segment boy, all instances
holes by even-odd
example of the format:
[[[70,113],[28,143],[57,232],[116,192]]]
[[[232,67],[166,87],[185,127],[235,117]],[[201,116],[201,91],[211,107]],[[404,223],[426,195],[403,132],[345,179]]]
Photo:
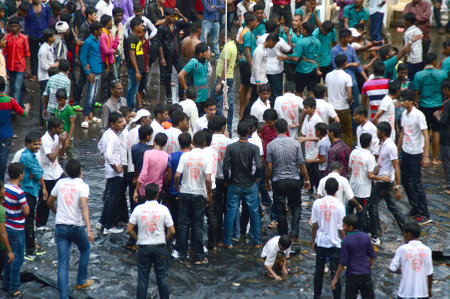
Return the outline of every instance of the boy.
[[[216,115],[217,108],[217,104],[215,100],[211,98],[208,98],[204,103],[203,107],[205,112],[205,115],[197,119],[194,125],[193,130],[194,135],[195,133],[204,129],[208,127],[208,123],[211,118]]]
[[[269,276],[274,278],[277,281],[281,281],[282,279],[273,269],[281,269],[282,275],[288,275],[289,270],[287,267],[287,259],[289,259],[290,255],[292,241],[290,236],[285,234],[286,235],[276,236],[269,240],[263,248],[261,255],[261,257],[265,259],[264,266]]]
[[[319,180],[323,178],[325,175],[327,166],[328,156],[328,152],[331,146],[331,144],[327,134],[327,128],[328,128],[327,124],[323,122],[320,122],[315,125],[315,135],[319,138],[318,145],[318,157],[317,157],[319,165],[318,168],[319,176]]]
[[[321,179],[318,186],[317,191],[317,197],[322,197],[326,195],[325,184],[329,178],[335,178],[338,182],[339,188],[335,196],[339,202],[341,202],[345,207],[350,200],[355,206],[359,208],[359,204],[354,198],[354,194],[347,178],[342,175],[343,166],[341,162],[337,161],[333,161],[329,167],[330,173],[326,176]],[[360,209],[362,212],[362,207]]]
[[[144,65],[144,55],[142,42],[140,36],[143,32],[143,27],[141,19],[135,18],[130,22],[130,27],[132,31],[129,35],[125,40],[124,44],[124,48],[126,60],[126,64],[128,72],[128,84],[126,96],[128,107],[134,109],[136,105],[136,96]]]
[[[58,105],[56,98],[56,91],[61,88],[65,90],[66,95],[70,95],[71,87],[71,81],[68,77],[68,73],[70,68],[70,64],[68,60],[64,59],[59,61],[58,68],[58,73],[50,77],[42,94],[42,98],[43,110],[42,116],[47,120],[54,115]]]
[[[336,32],[333,23],[328,20],[323,22],[320,26],[313,31],[312,35],[318,39],[320,43],[320,48],[318,58],[318,63],[319,69],[322,74],[323,81],[325,81],[327,74],[333,70],[333,66],[331,60],[331,49],[335,46],[337,42],[336,37]]]
[[[401,280],[398,293],[399,298],[431,298],[432,294],[433,268],[432,256],[430,248],[423,244],[419,239],[421,232],[421,227],[416,223],[408,223],[404,228],[404,233],[403,235],[406,243],[397,248],[395,255],[390,265],[389,270],[394,273],[402,274]]]
[[[378,156],[379,152],[379,140],[377,136],[377,129],[375,125],[370,121],[369,122],[367,115],[368,111],[364,106],[359,106],[354,110],[353,119],[354,121],[359,124],[356,131],[357,139],[357,148],[361,148],[360,138],[361,134],[365,133],[369,133],[372,137],[370,151],[374,156]]]
[[[165,105],[161,104],[158,104],[155,108],[153,112],[154,114],[154,118],[150,125],[151,126],[153,130],[153,135],[149,145],[153,145],[154,138],[158,132],[164,132],[164,129],[162,124],[168,120],[169,118],[169,113],[168,109]],[[194,102],[195,109],[197,109],[195,104]],[[198,113],[197,116],[198,118]]]
[[[338,268],[334,277],[331,283],[332,289],[335,290],[337,282],[341,273],[344,271],[345,267],[347,267],[346,276],[346,287],[345,294],[346,298],[356,298],[360,291],[362,298],[375,298],[374,289],[371,276],[371,269],[376,257],[375,252],[368,235],[356,229],[358,221],[358,217],[354,214],[346,216],[343,220],[343,228],[346,234],[342,241],[341,254]]]
[[[329,119],[331,119],[335,122],[340,122],[340,120],[333,105],[328,102],[324,100],[327,89],[324,85],[316,85],[313,90],[314,96],[316,100],[316,113],[322,118],[323,122],[327,125],[329,124]]]
[[[361,94],[361,99],[362,105],[369,109],[370,113],[370,119],[372,119],[378,111],[379,105],[384,96],[388,94],[388,87],[389,79],[384,78],[385,68],[384,64],[378,60],[373,64],[374,77],[363,84]]]
[[[388,83],[389,92],[382,100],[379,106],[379,110],[378,111],[373,119],[373,123],[376,124],[383,121],[387,121],[391,126],[392,130],[390,138],[395,141],[395,105],[394,101],[395,101],[399,98],[401,89],[401,85],[399,81],[395,80]]]
[[[291,138],[297,138],[298,132],[299,123],[300,115],[300,111],[303,110],[303,99],[295,94],[295,82],[291,81],[286,81],[284,91],[285,93],[281,96],[280,96],[275,99],[274,108],[278,113],[278,117],[284,119],[288,122],[288,126]]]
[[[115,54],[118,53],[119,41],[119,36],[117,31],[113,39],[111,31],[113,25],[113,21],[111,16],[105,14],[102,16],[100,21],[103,27],[102,32],[99,39],[100,43],[100,51],[102,63],[102,67],[103,71],[101,77],[101,87],[100,98],[102,103],[106,102],[110,95],[109,91],[110,83],[114,77],[114,71],[113,69],[115,61]]]
[[[30,211],[26,198],[25,192],[19,187],[24,177],[24,164],[18,163],[11,163],[8,167],[8,174],[10,179],[9,183],[5,184],[5,201],[4,205],[6,210],[6,218],[5,222],[6,230],[11,247],[14,254],[14,261],[5,265],[3,280],[3,285],[2,289],[6,292],[14,296],[21,296],[21,291],[19,290],[20,284],[20,271],[24,261],[25,239],[25,234],[24,230],[25,218],[29,215]]]
[[[195,101],[197,97],[197,92],[195,88],[193,87],[189,87],[186,91],[185,97],[180,99],[179,105],[182,107],[183,111],[184,112],[188,115],[189,119],[190,125],[188,132],[191,136],[194,128],[194,126],[198,118],[198,110]],[[231,133],[231,127],[230,125],[229,130]]]
[[[3,273],[5,262],[9,263],[9,264],[13,262],[15,258],[14,254],[11,248],[10,242],[9,242],[5,224],[6,222],[6,212],[4,207],[6,190],[3,181],[0,181],[0,243],[0,259],[1,257],[0,264],[0,273]],[[5,257],[8,256],[8,258]]]
[[[35,217],[36,202],[39,195],[39,186],[41,186],[43,200],[47,200],[48,195],[45,183],[43,177],[44,170],[39,164],[36,154],[39,150],[41,146],[41,136],[39,132],[32,132],[26,133],[25,142],[26,148],[20,156],[20,161],[24,166],[24,173],[21,188],[25,193],[28,205],[30,206],[30,213],[26,216],[25,223],[25,234],[26,254],[25,258],[30,261],[34,261],[36,255],[40,255],[45,253],[45,250],[35,243],[35,235],[34,231]]]
[[[263,117],[264,113],[266,110],[271,108],[269,99],[271,94],[271,89],[269,84],[261,84],[263,85],[259,85],[258,91],[259,95],[258,99],[255,101],[251,107],[250,114],[251,115],[255,116],[258,120],[260,122],[264,121]]]
[[[67,138],[65,146],[65,154],[63,155],[63,159],[66,158],[73,159],[73,135],[75,123],[76,116],[71,106],[67,104],[67,94],[65,89],[61,88],[56,91],[56,98],[58,105],[57,109],[55,111],[55,117],[63,121],[64,126],[63,127],[63,131],[67,133]]]
[[[189,127],[189,118],[184,112],[176,110],[171,114],[171,119],[173,126],[163,132],[168,136],[167,145],[163,148],[169,155],[174,152],[180,151],[180,146],[178,140],[178,136],[182,133],[188,131]]]
[[[416,16],[412,13],[406,13],[404,16],[406,30],[404,32],[404,45],[411,44],[410,49],[406,60],[408,67],[408,77],[412,82],[414,79],[414,77],[417,72],[423,69],[423,55],[422,40],[412,40],[416,36],[423,36],[423,32],[415,25],[416,21]]]

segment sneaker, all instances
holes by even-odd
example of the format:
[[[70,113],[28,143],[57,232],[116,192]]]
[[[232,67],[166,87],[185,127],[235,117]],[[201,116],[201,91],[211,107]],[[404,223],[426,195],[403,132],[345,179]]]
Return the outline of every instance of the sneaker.
[[[92,122],[97,123],[101,123],[101,119],[97,118],[98,117],[93,117],[92,120]]]
[[[96,229],[98,230],[102,230],[103,229],[103,225],[99,222],[97,222],[95,226]]]
[[[324,273],[329,273],[329,269],[327,265],[328,264],[325,264],[324,271]]]
[[[432,222],[432,220],[430,218],[422,216],[419,216],[416,220],[417,223],[421,225],[424,225]]]
[[[173,250],[171,256],[172,259],[174,260],[178,260],[180,257],[180,255],[178,251],[174,249]]]
[[[420,216],[421,215],[417,214],[412,210],[414,209],[411,209],[408,214],[409,217],[413,219],[414,219]]]
[[[49,227],[45,226],[40,226],[35,229],[38,231],[47,231],[51,230]]]
[[[36,256],[33,254],[27,255],[29,254],[25,255],[24,259],[28,261],[35,261]]]
[[[74,111],[78,112],[82,112],[83,110],[83,109],[80,105],[76,105],[72,107]]]
[[[380,245],[381,243],[381,242],[380,238],[374,237],[372,237],[371,240],[373,245]]]
[[[90,128],[89,127],[89,122],[88,121],[85,121],[81,122],[81,128],[86,129]]]
[[[123,232],[123,229],[121,228],[112,227],[109,229],[104,229],[103,233],[104,235],[108,234],[112,234],[121,233]]]
[[[37,249],[36,250],[34,254],[37,256],[42,255],[46,253],[46,250],[43,248],[41,247]]]
[[[75,285],[75,289],[78,290],[80,290],[88,287],[92,285],[93,284],[93,280],[92,279],[88,279],[83,285]]]

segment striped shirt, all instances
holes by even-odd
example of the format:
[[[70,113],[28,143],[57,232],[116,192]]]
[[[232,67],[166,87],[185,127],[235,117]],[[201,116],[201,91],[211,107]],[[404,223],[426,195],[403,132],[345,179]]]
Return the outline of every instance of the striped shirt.
[[[377,77],[364,83],[362,89],[361,93],[368,96],[371,113],[371,119],[373,119],[375,115],[378,111],[378,107],[382,100],[388,93],[389,89],[388,88],[389,79],[382,78],[378,77]]]
[[[11,229],[18,230],[24,230],[25,218],[22,209],[27,203],[25,192],[15,185],[5,184],[5,189],[6,191],[5,196],[5,200],[3,204],[6,212],[6,217],[5,226]]]
[[[26,116],[26,111],[17,103],[15,99],[5,95],[4,93],[0,93],[0,138],[9,138],[13,136],[13,129],[11,123],[11,112],[13,111],[19,115]]]
[[[65,89],[67,97],[70,98],[70,91],[71,83],[70,79],[66,75],[62,73],[58,73],[50,77],[47,83],[46,89],[43,93],[44,96],[48,96],[48,103],[46,108],[49,113],[54,113],[57,109],[58,104],[56,98],[56,91],[61,88]]]
[[[423,52],[422,41],[420,40],[416,40],[418,41],[413,42],[407,55],[407,63],[413,64],[417,64],[422,62],[423,60]],[[405,47],[410,41],[412,41],[413,37],[417,35],[422,35],[422,31],[417,27],[414,25],[410,27],[404,32],[404,43]]]
[[[223,1],[219,0],[203,0],[201,1],[204,7],[203,20],[204,21],[210,21],[214,22],[219,21],[219,11],[225,9],[225,5]]]

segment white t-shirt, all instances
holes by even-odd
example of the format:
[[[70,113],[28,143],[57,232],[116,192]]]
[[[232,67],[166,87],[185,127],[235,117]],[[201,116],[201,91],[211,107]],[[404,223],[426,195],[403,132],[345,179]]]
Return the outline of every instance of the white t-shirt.
[[[216,151],[218,155],[217,168],[217,172],[216,177],[219,179],[224,179],[223,172],[223,161],[226,149],[227,146],[232,143],[232,140],[224,135],[225,134],[213,134],[211,145],[212,148]]]
[[[120,149],[121,145],[120,140],[117,134],[110,128],[104,132],[98,144],[98,148],[102,154],[105,160],[105,176],[107,179],[110,178],[117,177],[115,176],[123,177],[123,172],[119,173],[114,170],[110,165],[121,165],[121,156]]]
[[[164,151],[170,155],[171,153],[176,152],[181,150],[178,139],[178,136],[183,133],[180,129],[173,127],[170,128],[164,131],[168,138],[166,145],[163,149]]]
[[[369,9],[368,7],[369,13],[370,15],[374,14],[378,12],[383,14],[386,13],[387,6],[388,4],[386,1],[382,0],[370,0],[369,3]],[[382,7],[378,6],[383,2],[385,2],[383,6]]]
[[[311,117],[308,115],[306,115],[301,131],[304,136],[309,138],[314,137],[316,137],[315,132],[315,125],[320,122],[322,122],[322,120],[320,116],[316,113],[313,113],[315,114]],[[317,158],[318,154],[318,141],[305,141],[305,155],[306,159],[313,159]]]
[[[132,225],[137,225],[138,229],[138,236],[137,245],[160,245],[166,243],[165,236],[165,228],[168,228],[174,225],[171,215],[167,207],[159,203],[155,200],[152,200],[136,206],[131,215],[129,221]]]
[[[15,153],[11,162],[12,163],[20,162],[20,159],[23,152],[26,148],[26,147],[21,149]],[[35,155],[39,163],[40,164],[41,164],[40,159],[40,157],[39,152],[36,152]]]
[[[324,196],[327,194],[325,188],[326,181],[330,178],[334,178],[338,181],[339,187],[339,188],[336,194],[336,198],[345,206],[349,200],[351,200],[354,196],[354,194],[350,185],[350,184],[346,178],[340,175],[336,172],[331,172],[325,177],[320,180],[319,183],[317,190],[317,194],[320,196]]]
[[[357,148],[361,148],[360,139],[361,134],[364,133],[369,133],[372,137],[371,141],[370,152],[374,155],[378,155],[379,153],[379,140],[377,134],[377,129],[375,125],[370,121],[367,121],[366,124],[358,126],[356,131],[357,135]]]
[[[131,147],[139,142],[139,137],[138,130],[142,126],[138,124],[137,126],[132,129],[128,132],[126,145],[127,149],[128,157],[128,165],[127,172],[130,173],[134,173],[134,165],[132,161]],[[155,135],[152,135],[152,139],[153,137]]]
[[[394,102],[390,96],[386,95],[382,100],[379,106],[378,110],[383,110],[384,112],[380,117],[378,121],[378,123],[384,121],[388,122],[391,126],[392,131],[391,132],[390,138],[395,141],[395,107]]]
[[[193,134],[204,129],[208,127],[208,121],[205,114],[201,117],[197,119],[194,125]]]
[[[322,99],[316,99],[316,112],[322,119],[324,123],[329,124],[329,118],[334,118],[338,115],[337,114],[333,106],[333,105]]]
[[[267,242],[263,248],[261,255],[261,257],[266,259],[265,260],[264,265],[272,268],[276,260],[277,255],[280,250],[279,243],[280,236],[275,236]],[[291,247],[290,247],[283,251],[285,255],[286,258],[289,258],[290,256]]]
[[[325,80],[328,92],[328,102],[333,105],[336,110],[342,110],[349,109],[348,100],[349,96],[347,92],[347,87],[352,87],[353,85],[351,76],[341,69],[337,69],[327,74],[326,79]]]
[[[63,178],[58,181],[52,190],[51,195],[57,197],[57,210],[55,218],[55,224],[64,224],[69,225],[82,226],[83,222],[81,210],[80,205],[80,198],[84,197],[88,198],[89,194],[89,186],[80,178]]]
[[[176,171],[182,173],[183,177],[182,184],[180,188],[180,193],[185,193],[189,194],[200,195],[206,198],[207,194],[205,180],[205,174],[212,174],[213,168],[213,161],[211,155],[205,155],[205,152],[199,148],[195,148],[189,152],[184,153],[181,157]]]
[[[403,113],[401,121],[401,124],[403,128],[404,136],[403,135],[402,150],[409,154],[419,154],[423,153],[424,141],[424,137],[421,131],[428,128],[424,114],[419,110],[413,107],[410,113],[408,114],[406,109]]]
[[[128,154],[131,149],[129,151],[127,147],[128,138],[129,130],[128,132],[128,127],[127,127],[119,133],[119,137],[121,145],[120,149],[121,155],[121,159],[122,165],[128,165]]]
[[[206,155],[209,155],[213,162],[212,172],[211,174],[212,186],[212,190],[216,189],[216,185],[215,180],[217,173],[218,155],[217,151],[211,146],[210,147],[206,147],[202,150],[204,151]]]
[[[251,107],[251,109],[250,114],[256,117],[257,117],[259,122],[264,122],[263,115],[265,111],[271,108],[269,100],[267,100],[264,102],[260,99],[262,98],[258,98],[253,104]]]
[[[300,110],[303,110],[303,99],[293,93],[288,92],[283,95],[276,98],[274,105],[274,109],[277,111],[278,117],[287,121],[289,127],[290,137],[295,139],[297,137],[298,133],[299,120],[300,114]],[[290,127],[296,125],[296,126],[291,128]]]
[[[378,165],[379,169],[378,174],[379,176],[384,175],[390,175],[391,179],[391,182],[393,182],[395,178],[395,170],[393,166],[392,161],[398,159],[398,152],[397,147],[393,141],[389,138],[382,143],[381,142],[380,150],[380,154],[378,158]]]
[[[59,179],[64,171],[58,161],[58,155],[55,161],[51,162],[47,155],[52,153],[55,149],[55,148],[59,147],[59,135],[55,134],[52,139],[48,131],[47,131],[41,139],[41,148],[39,149],[39,153],[40,159],[39,157],[40,164],[44,171],[43,176],[43,180],[55,180]]]
[[[394,257],[390,265],[389,269],[395,272],[401,267],[402,276],[398,292],[398,296],[404,298],[423,298],[428,297],[428,276],[433,274],[432,254],[430,249],[418,240],[412,240],[397,249]]]
[[[282,61],[278,59],[279,55],[285,54],[291,50],[291,48],[288,44],[284,39],[280,38],[276,45],[272,49],[268,48],[267,53],[268,58],[267,61],[267,74],[272,74],[270,75],[279,74],[284,71],[284,66]],[[259,36],[256,42],[257,46],[265,42],[269,34],[267,33]]]
[[[154,119],[150,125],[153,130],[152,136],[149,144],[153,146],[155,137],[157,134],[161,132],[164,133],[165,130],[164,129],[162,125],[160,124],[155,120]]]
[[[198,110],[196,105],[194,101],[190,99],[185,99],[187,100],[180,101],[179,103],[182,107],[184,112],[189,116],[190,127],[188,131],[189,134],[194,135],[192,134],[194,126],[194,125],[198,118]]]
[[[329,248],[334,247],[341,248],[341,239],[339,236],[339,230],[343,230],[343,219],[346,215],[344,205],[334,197],[329,195],[327,195],[322,198],[315,200],[313,204],[311,218],[313,224],[317,223],[319,227],[315,240],[315,244],[319,247]]]
[[[369,150],[361,148],[357,148],[352,151],[350,155],[349,162],[349,167],[351,168],[351,172],[350,185],[354,193],[354,196],[360,198],[369,198],[371,193],[372,185],[371,179],[368,178],[368,173],[373,172],[376,166],[375,156],[369,152]]]
[[[319,163],[319,167],[318,165],[320,171],[325,171],[327,167],[328,159],[328,151],[329,151],[331,147],[331,143],[328,136],[326,136],[324,137],[318,141],[318,154],[322,156],[325,156],[325,162],[323,163]]]

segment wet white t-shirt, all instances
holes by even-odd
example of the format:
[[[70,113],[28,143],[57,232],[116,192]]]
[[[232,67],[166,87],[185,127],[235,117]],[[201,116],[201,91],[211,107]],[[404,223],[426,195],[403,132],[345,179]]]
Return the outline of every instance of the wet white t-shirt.
[[[52,139],[48,131],[47,131],[41,139],[41,147],[38,152],[40,157],[39,159],[41,167],[43,168],[44,172],[43,176],[44,180],[55,180],[59,179],[64,171],[58,161],[58,157],[55,158],[57,159],[53,162],[49,159],[47,155],[52,153],[55,148],[59,147],[59,135],[55,134]]]
[[[230,138],[227,137],[223,134],[213,134],[211,146],[214,150],[215,149],[218,155],[217,169],[217,173],[216,177],[219,179],[224,179],[223,172],[223,161],[226,149],[227,146],[233,142]]]
[[[329,124],[329,118],[333,118],[337,116],[337,114],[333,106],[329,103],[322,99],[316,99],[316,112],[322,119],[324,123]]]
[[[306,116],[302,126],[302,130],[301,131],[304,136],[309,138],[312,137],[317,137],[315,134],[315,125],[320,122],[322,122],[322,120],[320,116],[316,113],[313,113],[315,114],[311,117],[308,115]],[[317,158],[318,154],[318,141],[305,141],[305,155],[306,159],[313,159]]]
[[[212,189],[213,191],[216,187],[215,179],[217,174],[218,155],[217,151],[211,146],[209,147],[205,147],[203,150],[207,156],[208,154],[212,160],[213,165],[212,170],[211,176],[212,184]]]
[[[391,179],[390,181],[393,182],[395,178],[395,170],[393,166],[392,161],[398,159],[398,152],[397,147],[393,141],[389,137],[381,144],[380,149],[380,154],[378,158],[378,165],[379,169],[378,174],[379,176],[384,175],[390,175]]]
[[[349,167],[351,171],[350,185],[354,193],[354,196],[360,198],[369,198],[371,193],[372,185],[371,179],[368,178],[368,173],[373,172],[376,166],[375,156],[366,149],[358,148],[351,152],[349,160]]]
[[[368,121],[363,125],[359,125],[357,128],[357,148],[361,148],[360,139],[361,134],[365,133],[369,133],[372,137],[371,141],[370,152],[374,155],[378,155],[379,153],[379,140],[377,134],[377,129],[375,125],[370,121]]]
[[[292,126],[297,123],[297,127],[291,128],[289,127],[290,135],[291,138],[296,138],[298,134],[298,127],[300,114],[300,110],[303,110],[303,99],[295,94],[287,92],[283,95],[276,98],[274,105],[274,108],[277,112],[279,118],[286,120],[289,126]]]
[[[402,150],[409,154],[419,154],[423,153],[424,141],[424,137],[421,131],[428,128],[424,114],[419,110],[413,107],[410,113],[408,114],[406,109],[403,113],[401,123],[403,130],[404,134],[402,144]]]
[[[211,155],[205,155],[205,152],[199,148],[195,148],[189,152],[184,153],[181,157],[176,171],[182,173],[183,177],[182,184],[180,188],[180,193],[185,193],[189,194],[200,195],[206,198],[207,194],[205,180],[205,174],[212,174],[213,168],[213,161]]]
[[[273,267],[274,264],[276,260],[277,255],[280,250],[279,243],[280,236],[275,236],[267,242],[265,246],[263,248],[261,255],[262,258],[265,258],[264,265],[266,266]],[[290,247],[283,251],[285,255],[286,258],[289,258],[290,256],[291,247]]]
[[[350,186],[350,184],[348,180],[344,177],[340,175],[336,172],[331,172],[325,177],[320,180],[319,183],[317,190],[317,194],[321,196],[325,196],[327,194],[325,190],[325,184],[328,178],[334,178],[338,181],[339,187],[339,188],[336,194],[336,198],[345,206],[349,200],[351,200],[354,196],[354,194]]]
[[[394,102],[390,96],[386,95],[382,100],[379,106],[378,110],[383,110],[384,112],[380,117],[378,121],[378,123],[384,121],[388,122],[391,126],[392,131],[391,132],[390,138],[395,141],[395,107]]]
[[[333,196],[326,195],[325,197],[315,200],[312,209],[311,219],[313,224],[318,224],[319,228],[316,235],[315,244],[319,247],[329,248],[334,247],[341,248],[341,239],[339,235],[339,230],[343,230],[343,219],[345,216],[345,208],[343,204]]]
[[[57,210],[55,218],[55,224],[64,224],[69,225],[82,226],[83,222],[80,205],[80,198],[84,197],[88,198],[89,194],[89,186],[80,178],[64,178],[59,180],[51,191],[51,195],[57,197]]]
[[[170,155],[171,153],[179,151],[181,149],[179,144],[178,137],[183,132],[179,129],[174,127],[172,127],[162,132],[167,135],[168,139],[166,145],[163,149],[164,151]]]

